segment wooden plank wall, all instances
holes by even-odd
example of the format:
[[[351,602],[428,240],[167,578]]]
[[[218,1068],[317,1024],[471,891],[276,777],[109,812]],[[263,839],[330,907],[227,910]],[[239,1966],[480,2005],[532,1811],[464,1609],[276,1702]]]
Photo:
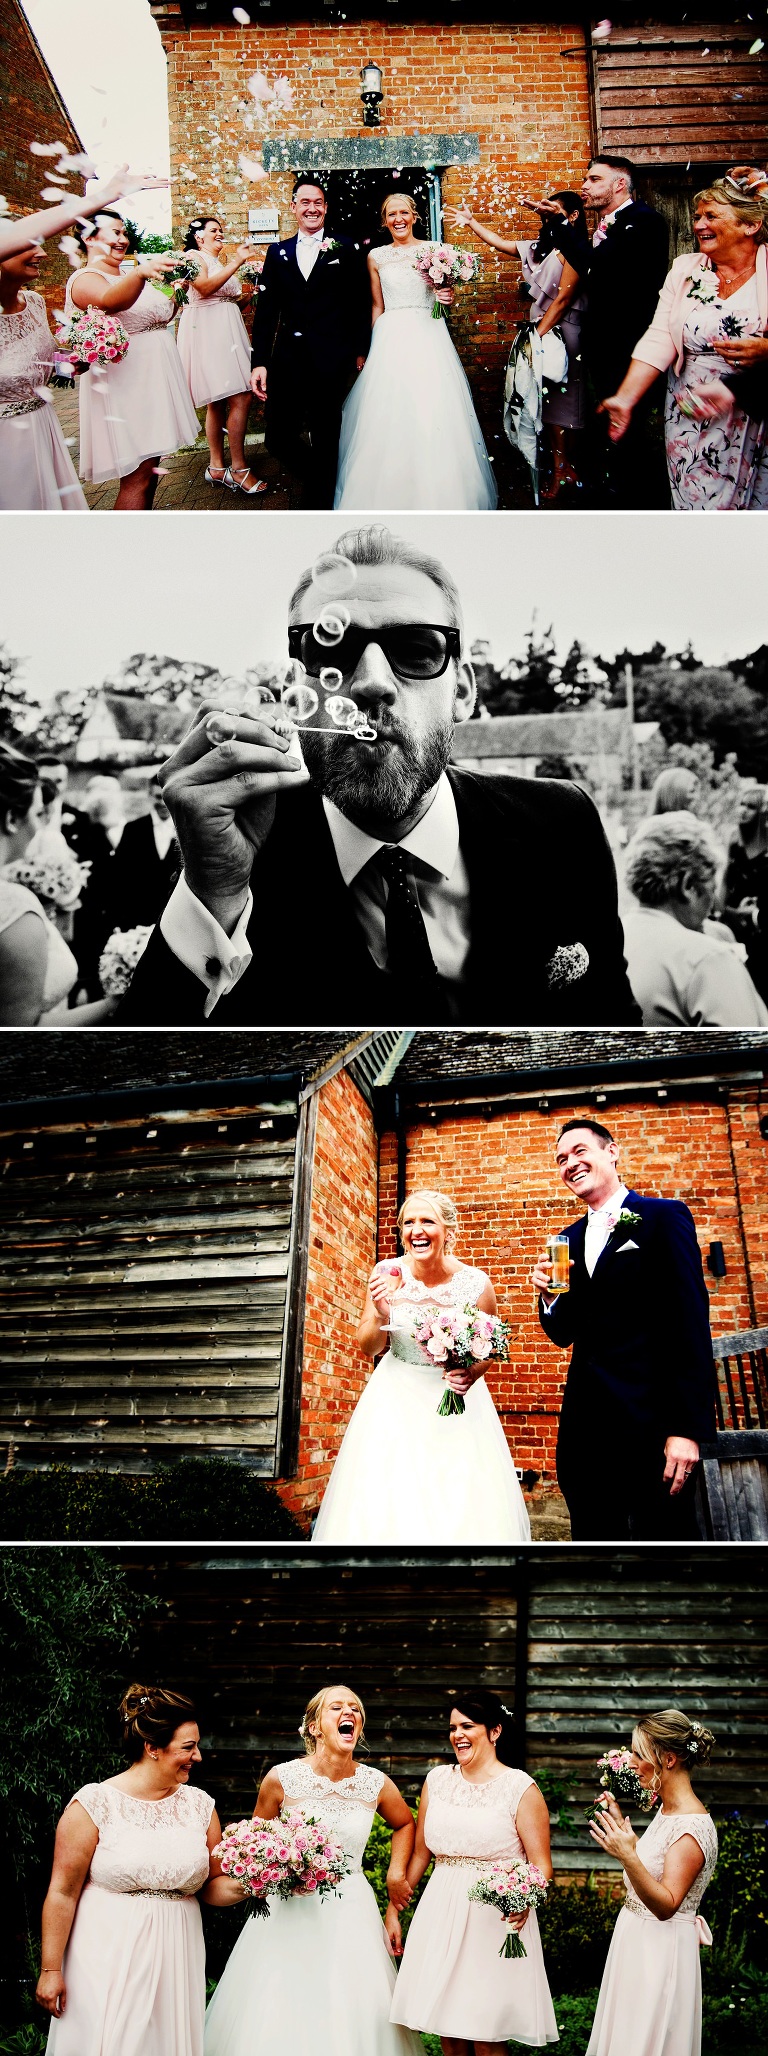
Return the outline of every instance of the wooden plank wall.
[[[738,23],[683,22],[678,25],[614,26],[609,40],[592,45],[597,149],[629,156],[638,166],[749,163],[764,164],[768,142],[768,56],[762,52],[750,57],[749,49],[760,33],[757,11],[752,23],[745,14]]]
[[[533,1774],[546,1766],[567,1778],[576,1817],[594,1794],[594,1760],[604,1746],[628,1739],[638,1713],[676,1703],[711,1727],[719,1740],[711,1770],[699,1781],[703,1798],[719,1812],[736,1807],[762,1821],[768,1799],[768,1598],[755,1554],[709,1547],[674,1554],[649,1549],[589,1552],[560,1547],[473,1566],[455,1562],[350,1567],[341,1561],[227,1552],[153,1552],[149,1563],[124,1556],[132,1583],[160,1600],[143,1629],[138,1670],[198,1696],[204,1737],[203,1779],[229,1818],[250,1809],[259,1775],[268,1764],[298,1752],[297,1726],[306,1701],[322,1682],[344,1682],[360,1693],[367,1708],[370,1753],[415,1799],[426,1767],[445,1756],[446,1709],[450,1695],[475,1680],[496,1689],[527,1731],[526,1766]],[[568,1871],[592,1860],[592,1844],[555,1835],[558,1865]]]
[[[20,1463],[72,1462],[80,1468],[117,1466],[138,1469],[203,1451],[239,1456],[270,1477],[277,1471],[277,1429],[283,1365],[286,1287],[290,1264],[296,1109],[223,1109],[207,1116],[163,1115],[94,1127],[41,1128],[0,1140],[0,1241],[0,1439],[14,1442]]]

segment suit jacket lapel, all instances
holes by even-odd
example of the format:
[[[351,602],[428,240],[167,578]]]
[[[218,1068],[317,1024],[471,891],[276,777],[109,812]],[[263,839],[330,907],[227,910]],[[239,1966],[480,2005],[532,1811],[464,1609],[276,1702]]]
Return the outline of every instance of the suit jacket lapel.
[[[597,1260],[593,1274],[593,1279],[603,1263],[615,1255],[629,1235],[629,1229],[620,1231],[618,1228],[613,1230],[607,1239]],[[630,1190],[623,1201],[621,1210],[637,1211],[637,1205],[638,1195]]]
[[[462,855],[466,865],[470,888],[470,948],[466,971],[467,985],[476,977],[487,977],[490,966],[497,960],[501,949],[497,889],[503,881],[523,878],[532,858],[509,802],[497,815],[496,797],[490,789],[492,780],[467,780],[449,767],[448,775],[456,801]],[[537,1018],[541,999],[550,1005],[542,943],[537,924],[534,894],[516,893],[514,908],[514,948],[526,989],[526,1020]]]

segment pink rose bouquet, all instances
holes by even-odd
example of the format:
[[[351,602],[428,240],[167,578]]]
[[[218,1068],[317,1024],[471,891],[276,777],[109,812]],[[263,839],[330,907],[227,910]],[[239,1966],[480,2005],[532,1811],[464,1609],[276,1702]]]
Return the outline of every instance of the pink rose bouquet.
[[[462,1308],[427,1308],[416,1318],[412,1333],[414,1339],[436,1363],[448,1370],[469,1369],[494,1357],[505,1361],[508,1355],[508,1324],[470,1304]],[[463,1414],[465,1410],[465,1399],[448,1385],[437,1410],[440,1415]]]
[[[213,1853],[220,1859],[223,1874],[236,1880],[253,1903],[251,1913],[264,1917],[269,1915],[268,1895],[286,1899],[297,1895],[322,1894],[336,1890],[351,1866],[345,1851],[328,1833],[322,1823],[297,1811],[284,1810],[276,1820],[245,1819],[229,1825]]]
[[[640,1781],[634,1763],[631,1751],[625,1748],[614,1748],[603,1754],[596,1762],[602,1789],[623,1804],[649,1812],[656,1803],[658,1795],[647,1790]],[[590,1807],[587,1817],[592,1818],[594,1809]],[[599,1806],[603,1803],[599,1798],[595,1803]]]
[[[549,1881],[538,1867],[525,1859],[518,1859],[508,1862],[496,1862],[478,1877],[468,1892],[469,1899],[493,1907],[505,1918],[534,1910],[545,1901]],[[524,1958],[527,1954],[520,1935],[511,1930],[498,1953],[502,1958]]]
[[[432,286],[439,288],[473,280],[479,273],[481,260],[473,253],[450,244],[430,244],[424,245],[416,261],[415,269]],[[436,319],[442,318],[444,311],[442,303],[435,298],[431,316]]]
[[[74,315],[66,328],[57,336],[73,365],[82,364],[89,368],[103,368],[121,361],[129,347],[129,335],[118,318],[90,306],[87,312],[80,311]]]

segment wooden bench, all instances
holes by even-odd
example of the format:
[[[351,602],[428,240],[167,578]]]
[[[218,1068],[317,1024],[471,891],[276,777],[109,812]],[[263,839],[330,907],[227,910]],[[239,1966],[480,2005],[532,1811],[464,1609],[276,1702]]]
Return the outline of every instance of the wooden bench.
[[[713,1350],[716,1372],[716,1403],[718,1431],[713,1442],[702,1445],[696,1492],[697,1518],[702,1539],[718,1541],[768,1541],[768,1328],[713,1338]]]

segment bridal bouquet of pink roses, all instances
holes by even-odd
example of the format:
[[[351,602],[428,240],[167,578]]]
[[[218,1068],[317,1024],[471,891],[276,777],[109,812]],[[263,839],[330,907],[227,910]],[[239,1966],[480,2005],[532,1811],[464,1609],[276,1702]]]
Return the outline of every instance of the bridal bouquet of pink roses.
[[[328,1833],[322,1823],[297,1811],[284,1810],[275,1821],[245,1819],[228,1825],[213,1853],[220,1859],[223,1874],[236,1880],[253,1903],[251,1913],[261,1916],[269,1916],[268,1895],[286,1899],[297,1895],[322,1894],[336,1890],[351,1866],[345,1851]]]
[[[82,364],[89,368],[101,368],[120,362],[129,348],[129,335],[119,319],[95,307],[90,307],[87,311],[76,312],[64,330],[58,332],[57,339],[73,364]]]
[[[625,1748],[607,1750],[597,1761],[597,1768],[600,1775],[599,1782],[604,1791],[626,1805],[649,1812],[656,1803],[658,1795],[645,1788],[638,1777],[631,1751]],[[586,1818],[592,1818],[595,1808],[590,1806]],[[594,1803],[599,1807],[603,1802],[599,1799]]]
[[[474,253],[450,244],[429,244],[424,245],[416,261],[415,270],[433,286],[439,288],[470,281],[478,275],[480,268],[480,260]],[[435,299],[432,309],[432,318],[438,319],[443,317],[444,311],[442,303]]]
[[[505,1862],[496,1862],[478,1877],[467,1893],[470,1899],[493,1907],[505,1918],[534,1910],[544,1902],[549,1882],[539,1867],[523,1858]],[[511,1930],[498,1953],[502,1958],[521,1958],[528,1955],[520,1935]]]
[[[433,1359],[447,1370],[468,1369],[493,1357],[506,1360],[508,1353],[508,1326],[496,1316],[492,1316],[471,1305],[460,1308],[427,1308],[416,1317],[412,1337]],[[448,1385],[437,1410],[440,1415],[462,1414],[466,1411],[464,1397]]]

